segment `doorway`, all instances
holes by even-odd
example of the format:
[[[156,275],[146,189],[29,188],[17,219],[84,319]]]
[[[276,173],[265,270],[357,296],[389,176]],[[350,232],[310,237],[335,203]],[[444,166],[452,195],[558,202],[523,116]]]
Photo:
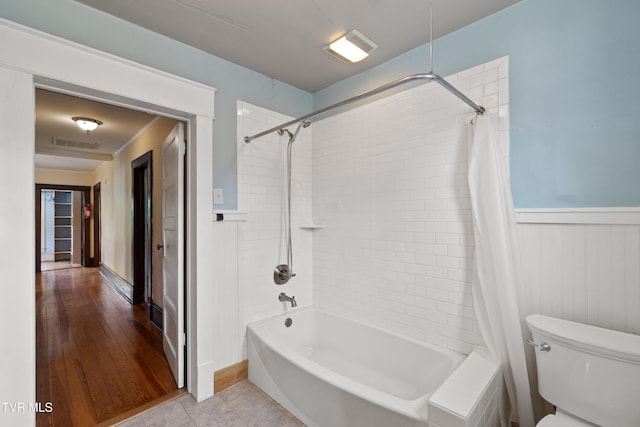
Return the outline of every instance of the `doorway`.
[[[132,304],[138,304],[144,302],[148,303],[152,295],[152,213],[153,200],[152,196],[153,176],[152,170],[153,164],[153,152],[149,151],[131,162],[132,190],[132,275],[133,283]]]
[[[73,193],[77,192],[80,197],[80,204],[84,207],[89,203],[91,195],[91,188],[84,186],[45,184],[35,184],[35,235],[36,239],[35,252],[35,272],[42,272],[42,263],[43,227],[43,192],[51,191],[53,198],[52,202],[54,211],[51,216],[54,221],[51,235],[53,239],[53,261],[69,261],[73,263],[71,256],[73,252],[73,229],[79,230],[81,234],[79,241],[80,251],[79,264],[84,267],[91,266],[89,237],[90,233],[90,223],[88,219],[76,218],[76,221],[81,221],[80,225],[75,228],[73,223],[74,217],[72,209],[74,204]],[[55,220],[60,220],[56,225]]]
[[[4,202],[13,207],[6,211],[4,219],[12,227],[5,227],[5,238],[13,243],[10,258],[5,256],[2,266],[6,281],[24,285],[8,287],[0,317],[4,323],[13,325],[4,336],[13,344],[4,350],[4,381],[0,391],[20,401],[30,402],[35,394],[34,350],[37,343],[31,314],[35,312],[34,238],[25,239],[25,232],[34,233],[34,197],[24,197],[34,191],[33,162],[34,157],[33,134],[34,113],[33,104],[35,87],[42,87],[99,98],[105,101],[166,115],[189,122],[188,181],[186,278],[187,282],[187,316],[188,390],[199,400],[213,396],[214,338],[206,328],[197,325],[214,325],[218,321],[211,307],[213,288],[210,283],[215,274],[210,258],[215,248],[213,239],[195,239],[195,235],[210,236],[214,228],[210,218],[213,166],[214,88],[144,66],[22,27],[7,23],[0,25],[0,33],[4,43],[15,48],[0,50],[0,85],[6,95],[0,99],[0,111],[6,125],[0,126],[1,139],[11,156],[0,156],[0,168],[5,178]],[[15,414],[17,425],[29,422],[32,414]],[[49,52],[61,60],[51,63],[41,52]],[[103,202],[113,192],[102,185]],[[103,239],[109,235],[102,220]],[[26,141],[18,145],[14,141]],[[95,76],[100,76],[98,84]]]
[[[101,264],[118,274],[123,281],[130,282],[131,303],[145,303],[124,308],[118,302],[117,309],[110,308],[113,304],[105,304],[110,298],[100,298],[100,303],[78,306],[70,304],[67,312],[60,314],[69,319],[77,318],[79,309],[86,310],[80,315],[105,320],[96,322],[95,329],[99,328],[103,333],[94,335],[91,345],[100,348],[100,339],[104,338],[104,346],[109,347],[114,339],[119,340],[119,335],[133,336],[140,331],[144,334],[143,343],[138,337],[119,345],[128,347],[135,346],[135,355],[126,365],[143,363],[140,369],[145,370],[146,357],[151,358],[154,372],[160,372],[167,365],[169,376],[175,375],[173,388],[183,387],[185,375],[184,352],[184,337],[186,330],[180,323],[180,334],[173,330],[169,337],[162,335],[163,318],[158,307],[163,305],[163,291],[153,290],[151,277],[162,278],[163,274],[153,274],[153,265],[161,266],[162,262],[153,262],[152,257],[157,251],[154,244],[163,240],[154,239],[152,227],[162,230],[161,224],[152,226],[153,213],[162,211],[152,203],[161,203],[162,197],[153,197],[153,183],[162,187],[163,177],[153,177],[154,169],[162,170],[159,164],[154,168],[153,162],[162,159],[163,142],[178,122],[172,118],[150,116],[148,124],[114,155],[111,162],[104,163],[84,182],[98,182],[96,199],[100,207],[93,205],[92,213],[98,213],[94,231],[96,248],[95,253],[100,255]],[[98,269],[89,269],[69,281],[59,277],[52,279],[51,275],[42,275],[37,278],[42,303],[50,302],[51,290],[56,289],[55,297],[65,294],[67,302],[72,299],[92,300],[94,296],[113,293],[108,282],[106,288]],[[113,390],[117,394],[139,386],[127,382],[137,381],[132,373],[114,383]],[[113,327],[113,316],[129,320],[129,324],[135,320],[135,331],[130,331],[124,326]],[[121,353],[115,353],[119,359],[107,358],[100,363],[100,369],[109,368],[114,360],[116,365],[125,363]],[[186,309],[183,298],[182,303],[172,304],[175,309],[174,317],[184,318]],[[174,274],[176,281],[184,295],[184,274]],[[74,329],[74,342],[81,342],[82,325]],[[171,357],[165,356],[167,343],[175,337]],[[172,175],[176,180],[173,186],[184,183],[185,173]],[[85,391],[76,389],[68,394],[78,393],[78,398],[87,401]],[[184,265],[184,246],[173,245],[181,249],[176,255]],[[39,374],[38,383],[40,388],[41,379],[51,378],[51,371],[47,369],[46,374]],[[86,357],[80,353],[86,349],[79,345],[77,355],[69,353],[69,357]],[[183,242],[185,229],[181,224],[176,230]],[[47,326],[46,335],[53,333],[57,324],[53,323]],[[93,264],[88,253],[82,265],[89,266]],[[171,364],[157,362],[158,354],[166,361],[171,360]],[[39,352],[36,363],[41,367],[43,358]],[[115,408],[132,408],[112,402]],[[142,352],[145,346],[152,348],[152,352]],[[88,192],[83,200],[90,200],[90,186]],[[86,311],[94,305],[97,311]],[[158,295],[160,306],[153,300]],[[138,317],[144,312],[144,322]],[[181,357],[177,364],[176,353]],[[44,321],[40,316],[38,326]],[[49,169],[47,175],[55,175]],[[148,397],[153,397],[154,393],[147,393]],[[154,331],[149,333],[149,325]],[[74,401],[72,396],[67,402]],[[115,331],[115,337],[110,336]]]
[[[154,241],[153,219],[158,213],[154,211],[153,151],[149,151],[131,162],[132,192],[132,268],[133,287],[132,298],[134,304],[144,304],[147,316],[154,325],[162,331],[163,325],[163,317],[162,302],[158,303],[157,299],[162,299],[162,294],[154,295],[154,272],[163,271],[154,264],[162,261],[162,257],[154,256],[154,252],[163,250],[163,243]]]
[[[101,264],[101,207],[102,203],[101,188],[101,183],[99,182],[93,186],[93,245],[94,253],[92,266],[97,267]]]

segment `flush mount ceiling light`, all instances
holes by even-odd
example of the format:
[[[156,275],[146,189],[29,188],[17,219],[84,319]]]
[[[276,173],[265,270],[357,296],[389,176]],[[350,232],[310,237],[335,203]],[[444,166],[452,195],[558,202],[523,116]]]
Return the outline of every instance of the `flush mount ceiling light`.
[[[99,120],[83,117],[72,117],[72,120],[83,130],[88,134],[92,131],[96,129],[98,126],[103,124],[103,122]]]
[[[323,50],[344,62],[349,63],[359,62],[368,56],[370,52],[371,52],[378,47],[375,43],[357,30],[353,29],[338,39],[332,42],[323,48]]]

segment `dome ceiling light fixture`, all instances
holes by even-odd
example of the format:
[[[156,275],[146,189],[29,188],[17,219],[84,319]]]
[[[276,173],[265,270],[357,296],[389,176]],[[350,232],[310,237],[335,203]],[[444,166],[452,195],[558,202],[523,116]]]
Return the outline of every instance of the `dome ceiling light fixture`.
[[[80,117],[76,116],[71,119],[83,130],[88,134],[99,126],[103,124],[103,122],[99,120],[91,118],[84,117]]]

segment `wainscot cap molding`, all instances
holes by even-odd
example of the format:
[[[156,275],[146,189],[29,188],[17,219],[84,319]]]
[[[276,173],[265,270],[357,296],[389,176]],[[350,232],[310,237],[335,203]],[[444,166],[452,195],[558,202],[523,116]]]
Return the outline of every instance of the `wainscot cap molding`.
[[[640,224],[640,207],[613,207],[609,208],[552,208],[530,209],[514,209],[516,223],[561,224],[600,224],[623,225],[636,225]]]
[[[213,210],[213,222],[228,221],[246,221],[247,216],[249,212],[230,210]]]

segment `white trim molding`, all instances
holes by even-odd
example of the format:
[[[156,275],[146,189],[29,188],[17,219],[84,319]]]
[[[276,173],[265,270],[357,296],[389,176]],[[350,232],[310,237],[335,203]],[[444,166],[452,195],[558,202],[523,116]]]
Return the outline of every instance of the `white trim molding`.
[[[515,209],[515,218],[517,223],[550,224],[600,224],[623,225],[635,225],[640,224],[640,207],[612,207],[608,208],[552,208],[530,209]]]
[[[239,211],[233,210],[213,210],[213,222],[228,221],[246,221],[248,212]]]
[[[0,401],[17,402],[33,402],[36,396],[35,375],[35,330],[34,225],[34,111],[35,87],[47,87],[62,92],[188,121],[189,137],[187,189],[187,228],[188,240],[186,273],[187,289],[187,388],[199,402],[213,395],[214,350],[217,343],[209,328],[217,320],[210,308],[215,297],[211,284],[215,277],[209,259],[215,246],[211,239],[195,237],[212,235],[211,213],[213,186],[212,148],[215,88],[207,86],[50,35],[0,18],[0,93],[0,172],[4,202],[13,209],[0,213],[0,235],[4,241],[12,242],[2,254],[0,268],[3,273],[3,283],[18,283],[22,286],[5,286],[5,304],[0,304],[0,323],[13,326],[0,330],[0,339],[12,344],[3,349],[0,367]],[[5,423],[28,426],[35,425],[35,413],[12,413]]]

